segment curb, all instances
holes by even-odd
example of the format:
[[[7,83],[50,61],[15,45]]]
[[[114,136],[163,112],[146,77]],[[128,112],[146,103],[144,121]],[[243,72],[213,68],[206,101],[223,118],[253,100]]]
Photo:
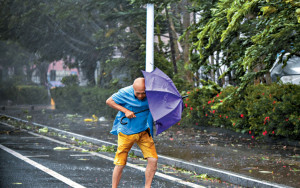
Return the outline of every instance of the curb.
[[[157,161],[160,163],[166,164],[170,166],[173,166],[191,171],[194,171],[201,174],[205,173],[211,176],[218,177],[225,181],[238,185],[249,187],[275,188],[290,188],[290,186],[283,185],[261,180],[255,179],[251,177],[228,171],[210,167],[193,163],[178,159],[162,155],[158,155],[159,160]],[[79,140],[83,140],[97,145],[101,145],[112,146],[112,145],[117,146],[117,144],[82,135],[62,130],[48,126],[32,122],[29,122],[32,124],[39,127],[46,128],[49,130],[71,137],[74,137]],[[15,120],[25,123],[30,123],[26,120],[23,120],[18,118],[3,114],[0,113],[1,116],[5,116]],[[144,157],[141,151],[135,148],[132,148],[131,151],[133,151],[135,155],[139,157]]]

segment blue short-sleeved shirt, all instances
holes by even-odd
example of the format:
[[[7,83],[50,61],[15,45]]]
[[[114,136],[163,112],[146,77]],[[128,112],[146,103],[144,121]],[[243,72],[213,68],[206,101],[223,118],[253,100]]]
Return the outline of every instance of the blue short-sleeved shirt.
[[[121,132],[126,135],[136,134],[137,133],[142,132],[149,128],[150,128],[151,135],[153,135],[153,119],[151,114],[149,110],[147,110],[147,111],[136,114],[136,118],[129,119],[124,117],[123,122],[127,122],[127,124],[123,126],[120,122],[120,120],[124,115],[125,117],[125,113],[119,111],[114,121],[112,129],[110,133],[116,135],[118,135],[120,131]],[[142,99],[144,100],[139,100],[134,94],[134,90],[132,85],[121,89],[116,93],[112,95],[112,98],[114,102],[126,108],[131,111],[136,112],[149,108],[147,98]]]

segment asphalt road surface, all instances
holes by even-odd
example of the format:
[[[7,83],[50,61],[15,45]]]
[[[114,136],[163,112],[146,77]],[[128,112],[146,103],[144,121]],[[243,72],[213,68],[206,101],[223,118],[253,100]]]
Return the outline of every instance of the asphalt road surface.
[[[60,141],[50,140],[32,133],[28,133],[20,130],[16,130],[0,123],[0,188],[19,187],[44,187],[42,188],[54,187],[111,187],[112,172],[114,167],[112,160],[113,158],[98,154],[83,152],[78,149],[69,147],[60,143]],[[125,167],[119,187],[144,187],[144,172],[129,165]],[[189,185],[180,183],[164,177],[156,175],[153,181],[152,187],[170,187],[174,188],[179,187],[190,187]],[[197,185],[193,187],[202,187]]]

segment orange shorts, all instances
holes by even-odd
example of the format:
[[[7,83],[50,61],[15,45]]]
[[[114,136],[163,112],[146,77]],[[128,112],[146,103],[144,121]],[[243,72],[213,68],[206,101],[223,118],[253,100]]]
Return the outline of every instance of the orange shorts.
[[[152,138],[148,133],[147,131],[143,131],[143,132],[131,135],[126,135],[120,132],[118,135],[118,148],[115,156],[114,163],[116,165],[126,165],[128,153],[135,142],[136,142],[142,151],[144,158],[154,158],[158,159],[157,153],[156,150],[153,139]]]

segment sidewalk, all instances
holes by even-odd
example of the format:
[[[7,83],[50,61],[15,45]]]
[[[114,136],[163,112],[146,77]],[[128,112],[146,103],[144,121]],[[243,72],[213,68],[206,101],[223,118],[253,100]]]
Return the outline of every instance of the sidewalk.
[[[248,135],[237,134],[223,129],[215,129],[207,127],[191,128],[184,128],[183,125],[175,125],[164,133],[154,138],[158,152],[161,161],[172,163],[177,167],[189,170],[201,171],[201,173],[207,173],[223,179],[231,178],[231,182],[242,185],[247,179],[251,182],[251,178],[264,182],[265,181],[293,187],[300,187],[300,151],[299,142],[285,144],[261,142],[255,141]],[[1,111],[1,113],[11,115],[23,119],[29,119],[34,122],[83,135],[116,144],[117,137],[109,134],[111,127],[111,122],[91,122],[87,123],[82,120],[89,117],[81,117],[77,115],[60,114],[55,111],[36,107],[33,110],[29,107],[23,107],[6,107],[5,111]],[[134,153],[139,156],[139,149]],[[247,186],[253,187],[248,182]],[[263,184],[251,184],[262,186]]]

